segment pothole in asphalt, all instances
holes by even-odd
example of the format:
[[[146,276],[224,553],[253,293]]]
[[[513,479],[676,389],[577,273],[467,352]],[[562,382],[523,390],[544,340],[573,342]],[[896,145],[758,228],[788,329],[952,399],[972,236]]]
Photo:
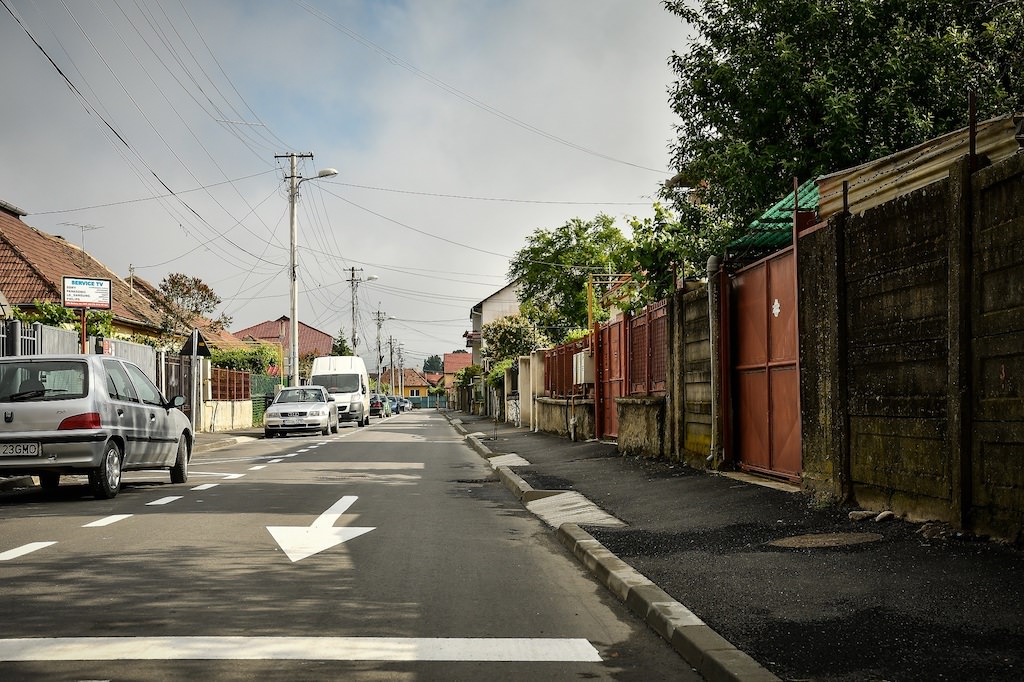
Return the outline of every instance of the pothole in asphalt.
[[[793,536],[772,541],[766,544],[776,547],[790,549],[819,548],[827,548],[842,547],[873,542],[883,539],[883,535],[876,533],[858,532],[838,533],[816,533]]]

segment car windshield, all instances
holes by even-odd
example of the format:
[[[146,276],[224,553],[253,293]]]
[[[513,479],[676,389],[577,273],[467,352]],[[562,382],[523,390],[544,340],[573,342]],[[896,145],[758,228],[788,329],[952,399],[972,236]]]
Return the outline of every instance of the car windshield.
[[[311,382],[326,387],[327,391],[332,394],[339,393],[358,393],[361,389],[360,375],[356,373],[348,374],[332,374],[314,375]]]
[[[32,360],[24,359],[0,363],[0,402],[12,402],[69,399],[86,397],[88,391],[88,373],[87,364],[83,361]]]
[[[278,396],[276,403],[299,403],[324,402],[323,393],[318,389],[284,389]]]

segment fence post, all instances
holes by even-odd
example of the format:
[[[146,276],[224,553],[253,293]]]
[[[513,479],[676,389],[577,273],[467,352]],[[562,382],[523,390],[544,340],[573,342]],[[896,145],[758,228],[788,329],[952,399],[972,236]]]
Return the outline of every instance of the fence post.
[[[14,319],[8,322],[7,331],[8,340],[7,349],[8,356],[17,356],[21,355],[21,344],[22,324],[20,320]]]

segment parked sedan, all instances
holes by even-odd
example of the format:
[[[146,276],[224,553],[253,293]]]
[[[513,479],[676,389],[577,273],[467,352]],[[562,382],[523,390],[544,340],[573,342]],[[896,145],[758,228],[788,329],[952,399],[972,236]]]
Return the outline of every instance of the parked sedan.
[[[395,396],[388,396],[387,399],[389,403],[391,410],[393,414],[399,414],[401,411],[401,407],[398,398]]]
[[[412,405],[411,401],[406,398],[400,398],[399,400],[401,411],[408,411],[412,409]]]
[[[336,403],[323,386],[307,385],[303,386],[283,388],[266,411],[264,415],[264,436],[269,438],[294,432],[319,432],[324,435],[338,432],[338,415]]]
[[[168,468],[172,484],[186,482],[194,435],[189,420],[178,408],[185,403],[181,395],[167,400],[140,367],[122,359],[100,355],[41,355],[0,358],[0,409],[5,417],[0,425],[0,475],[35,475],[44,489],[57,488],[61,475],[86,474],[96,498],[114,498],[120,490],[123,470]]]

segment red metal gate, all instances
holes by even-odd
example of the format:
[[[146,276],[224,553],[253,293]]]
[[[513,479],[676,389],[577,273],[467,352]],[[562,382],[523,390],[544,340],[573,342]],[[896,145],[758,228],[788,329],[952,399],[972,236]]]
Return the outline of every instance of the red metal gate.
[[[735,458],[743,469],[773,474],[796,480],[800,477],[801,469],[795,255],[792,247],[737,272],[731,283],[733,319],[733,371],[735,394],[734,432]]]
[[[595,335],[596,345],[597,381],[599,385],[596,394],[597,402],[595,406],[597,437],[602,438],[617,439],[618,423],[616,399],[625,395],[625,359],[626,345],[625,340],[626,324],[620,315],[617,319],[599,326]]]

